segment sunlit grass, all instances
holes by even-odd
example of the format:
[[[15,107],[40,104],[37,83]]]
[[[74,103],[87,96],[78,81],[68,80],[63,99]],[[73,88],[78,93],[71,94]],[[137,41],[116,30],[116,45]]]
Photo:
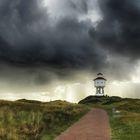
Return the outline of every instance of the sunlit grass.
[[[52,140],[69,126],[77,120],[85,113],[88,111],[88,108],[83,105],[73,104],[67,102],[61,101],[56,101],[48,103],[40,103],[25,101],[16,102],[0,101],[0,140],[48,140]]]

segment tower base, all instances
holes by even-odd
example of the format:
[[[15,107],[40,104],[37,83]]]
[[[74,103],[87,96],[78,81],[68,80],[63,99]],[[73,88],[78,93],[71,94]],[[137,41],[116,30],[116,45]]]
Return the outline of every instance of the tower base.
[[[96,96],[104,96],[104,87],[96,87]]]
[[[96,96],[100,96],[98,97],[104,96],[104,94],[96,94]]]

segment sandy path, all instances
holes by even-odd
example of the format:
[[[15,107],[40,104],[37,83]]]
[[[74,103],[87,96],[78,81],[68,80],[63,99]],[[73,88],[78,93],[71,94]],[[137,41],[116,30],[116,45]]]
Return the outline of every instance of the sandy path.
[[[54,140],[110,140],[110,132],[109,119],[107,114],[104,110],[100,109],[93,109],[83,117],[77,122],[69,128],[59,136]]]

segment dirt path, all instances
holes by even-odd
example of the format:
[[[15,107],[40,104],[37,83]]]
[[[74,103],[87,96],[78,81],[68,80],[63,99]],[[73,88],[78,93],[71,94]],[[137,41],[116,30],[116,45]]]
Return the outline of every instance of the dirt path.
[[[110,140],[110,132],[109,119],[107,114],[104,110],[100,109],[93,109],[82,118],[77,122],[69,128],[59,136],[54,140]]]

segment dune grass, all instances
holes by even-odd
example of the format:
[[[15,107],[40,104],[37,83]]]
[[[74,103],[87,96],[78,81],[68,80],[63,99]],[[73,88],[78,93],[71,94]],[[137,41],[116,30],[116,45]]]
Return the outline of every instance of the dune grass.
[[[140,138],[140,100],[131,99],[127,99],[122,102],[113,105],[116,106],[121,112],[121,116],[119,117],[113,117],[111,114],[110,117],[112,119],[110,119],[112,130],[112,140],[139,140]]]
[[[73,104],[63,101],[56,101],[48,103],[43,103],[31,101],[21,100],[19,101],[14,102],[6,101],[0,101],[0,140],[52,140],[59,134],[63,131],[73,123],[79,119],[82,115],[88,111],[88,108],[83,105]]]
[[[91,107],[103,108],[104,109],[108,112],[110,118],[111,132],[111,139],[114,140],[140,140],[140,99],[124,99],[117,97],[100,97],[90,96],[81,101],[79,102],[86,104]],[[112,108],[114,108],[115,106],[116,110],[120,111],[120,113],[116,115],[112,112]]]
[[[135,113],[137,114],[133,113],[127,112],[125,115],[119,118],[111,118],[112,135],[112,140],[139,140],[140,138],[140,113]]]

